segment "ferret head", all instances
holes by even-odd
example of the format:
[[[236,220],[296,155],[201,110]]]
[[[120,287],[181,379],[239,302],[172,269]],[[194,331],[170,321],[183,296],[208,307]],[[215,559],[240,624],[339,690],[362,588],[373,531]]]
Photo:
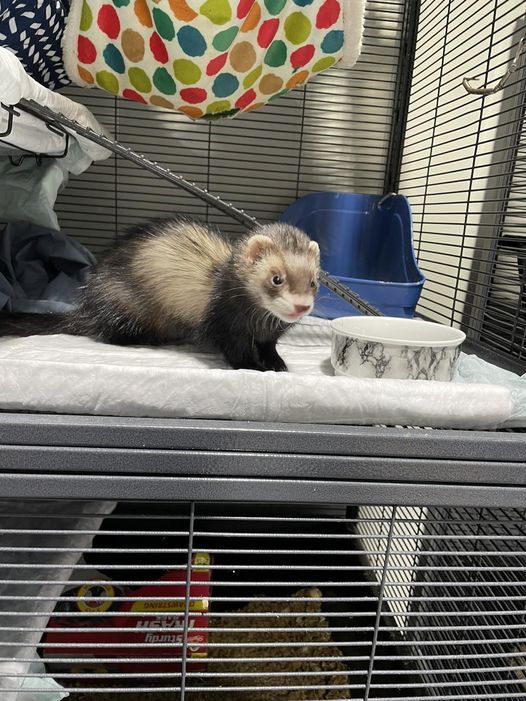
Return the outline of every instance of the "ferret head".
[[[271,224],[259,227],[241,241],[238,251],[237,263],[248,290],[257,304],[281,320],[291,324],[312,311],[315,296],[319,287],[320,257],[318,244],[307,237],[301,230],[286,224]]]

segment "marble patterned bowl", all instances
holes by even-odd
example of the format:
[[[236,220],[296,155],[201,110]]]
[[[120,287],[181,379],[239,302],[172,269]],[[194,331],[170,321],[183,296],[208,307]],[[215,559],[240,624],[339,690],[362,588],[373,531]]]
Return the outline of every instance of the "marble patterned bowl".
[[[332,347],[331,360],[335,374],[365,378],[383,378],[449,381],[453,379],[462,344],[466,337],[462,331],[444,325],[420,320],[389,317],[381,317],[353,316],[334,319],[331,323],[332,331]]]

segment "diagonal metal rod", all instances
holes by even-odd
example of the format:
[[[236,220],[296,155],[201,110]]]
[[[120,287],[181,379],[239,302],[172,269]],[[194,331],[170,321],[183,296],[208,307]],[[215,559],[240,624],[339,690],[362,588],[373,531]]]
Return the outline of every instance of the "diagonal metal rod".
[[[101,146],[161,178],[190,193],[248,228],[252,228],[258,225],[256,218],[188,180],[127,147],[122,144],[79,124],[73,120],[33,101],[23,100],[16,107],[48,123],[60,125]],[[326,287],[359,311],[367,315],[382,316],[381,312],[364,300],[357,294],[325,271],[320,271],[320,282]]]

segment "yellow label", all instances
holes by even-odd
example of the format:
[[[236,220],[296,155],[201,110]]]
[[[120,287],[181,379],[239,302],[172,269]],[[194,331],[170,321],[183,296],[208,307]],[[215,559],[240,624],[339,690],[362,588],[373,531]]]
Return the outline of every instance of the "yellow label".
[[[195,554],[193,562],[194,566],[194,572],[204,572],[208,571],[211,561],[210,555],[208,553],[200,552]],[[199,566],[198,570],[195,566]]]
[[[85,612],[106,612],[111,608],[113,596],[115,598],[115,588],[109,583],[92,582],[84,584],[80,587],[77,593],[77,605],[80,611]],[[97,596],[105,597],[105,600],[98,600],[92,597],[99,597]],[[90,597],[87,601],[84,598]]]
[[[134,612],[152,613],[161,612],[185,612],[185,601],[163,600],[157,600],[153,601],[149,601],[140,601],[134,602],[130,610]],[[190,612],[200,612],[208,610],[208,599],[202,599],[200,600],[191,600],[189,608]]]

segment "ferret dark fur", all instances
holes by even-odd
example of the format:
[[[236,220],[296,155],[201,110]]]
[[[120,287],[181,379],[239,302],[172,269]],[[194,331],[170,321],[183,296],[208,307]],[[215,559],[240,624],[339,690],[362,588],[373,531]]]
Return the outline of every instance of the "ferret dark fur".
[[[220,351],[233,368],[282,371],[287,368],[276,349],[276,343],[283,332],[302,316],[311,311],[318,287],[319,249],[302,231],[286,224],[272,224],[259,227],[234,244],[202,224],[173,218],[154,221],[131,230],[96,267],[82,290],[75,310],[65,314],[0,314],[0,336],[21,336],[62,333],[90,337],[99,341],[116,344],[150,345],[189,343],[211,346]]]

